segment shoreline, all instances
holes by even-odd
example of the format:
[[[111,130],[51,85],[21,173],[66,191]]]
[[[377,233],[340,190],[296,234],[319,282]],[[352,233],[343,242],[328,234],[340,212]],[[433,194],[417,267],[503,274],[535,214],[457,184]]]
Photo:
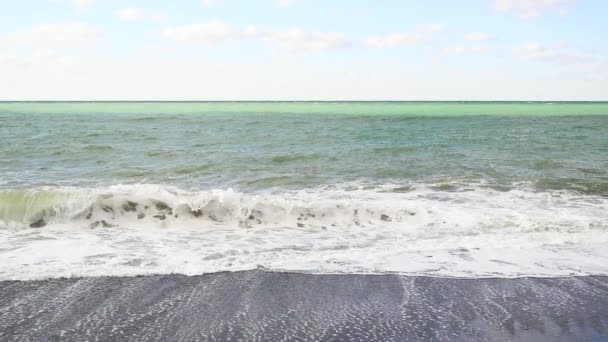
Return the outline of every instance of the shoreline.
[[[179,277],[194,278],[217,275],[228,274],[236,274],[257,272],[259,273],[282,274],[327,277],[338,276],[380,277],[395,276],[405,278],[433,278],[448,280],[474,281],[481,280],[495,281],[504,280],[545,280],[550,281],[554,279],[585,278],[606,278],[608,281],[608,274],[580,274],[558,275],[553,276],[549,275],[532,275],[510,276],[495,275],[491,276],[482,275],[478,276],[457,276],[426,274],[422,273],[414,274],[387,271],[382,273],[330,272],[317,273],[313,271],[299,270],[294,270],[272,269],[259,266],[255,269],[231,270],[218,271],[198,274],[170,273],[147,273],[128,275],[104,275],[64,276],[40,278],[22,279],[0,279],[0,285],[7,283],[59,281],[91,280],[94,279],[126,279],[156,277]]]
[[[309,274],[255,270],[248,271],[212,273],[195,276],[177,275],[77,278],[0,282],[0,340],[266,340],[355,340],[378,341],[417,340],[565,340],[598,340],[608,338],[608,276],[577,276],[558,278],[485,278],[471,279],[397,275]]]

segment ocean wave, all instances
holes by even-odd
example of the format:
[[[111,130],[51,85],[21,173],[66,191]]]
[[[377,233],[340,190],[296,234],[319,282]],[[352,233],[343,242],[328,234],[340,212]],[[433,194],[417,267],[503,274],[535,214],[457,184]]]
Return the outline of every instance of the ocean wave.
[[[89,151],[102,151],[111,150],[115,149],[111,146],[107,145],[87,145],[82,148]]]
[[[608,227],[608,199],[600,196],[582,195],[568,191],[535,192],[529,187],[499,189],[483,184],[474,186],[443,182],[437,184],[383,185],[375,186],[356,184],[347,184],[292,191],[249,194],[230,189],[216,189],[205,191],[185,191],[177,188],[149,184],[112,186],[105,188],[42,188],[35,190],[0,190],[0,222],[6,226],[44,225],[55,222],[86,221],[127,224],[131,221],[166,221],[195,220],[239,227],[264,226],[299,227],[359,227],[385,225],[398,225],[404,228],[444,224],[461,225],[455,222],[467,218],[467,227],[473,231],[479,227],[510,226],[522,228],[545,225],[547,230],[562,227],[589,228]]]
[[[223,271],[235,271],[263,267],[267,269],[319,273],[394,273],[436,276],[482,277],[557,276],[608,273],[608,254],[605,247],[608,242],[608,198],[565,191],[536,192],[531,184],[514,185],[509,191],[492,190],[487,184],[465,185],[452,184],[448,192],[432,184],[391,184],[377,185],[350,183],[293,191],[273,189],[262,193],[245,193],[232,189],[189,191],[158,185],[119,185],[102,188],[44,188],[28,191],[0,190],[0,255],[5,261],[0,273],[0,279],[33,279],[59,277],[181,273],[190,275]]]
[[[322,159],[325,157],[320,154],[317,153],[313,154],[294,154],[276,155],[271,157],[270,160],[274,163],[300,162],[301,161],[310,162]]]

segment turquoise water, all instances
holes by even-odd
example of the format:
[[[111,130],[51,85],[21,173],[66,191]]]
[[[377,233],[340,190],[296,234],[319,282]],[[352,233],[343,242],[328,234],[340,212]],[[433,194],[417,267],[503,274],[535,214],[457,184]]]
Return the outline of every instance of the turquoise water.
[[[358,180],[373,183],[427,182],[443,186],[447,183],[476,183],[482,181],[489,186],[507,189],[520,182],[528,182],[540,191],[548,189],[570,189],[586,193],[608,194],[608,115],[608,104],[482,103],[0,103],[0,115],[3,143],[0,147],[0,187],[23,189],[39,186],[102,186],[116,184],[149,183],[175,185],[184,188],[236,187],[248,191],[277,187],[293,189]]]
[[[263,267],[274,269],[314,272],[405,273],[451,276],[494,276],[600,274],[608,272],[606,231],[608,223],[608,103],[434,102],[311,102],[55,103],[4,102],[0,104],[0,236],[2,246],[21,246],[0,251],[0,256],[13,262],[0,275],[7,279],[22,279],[32,272],[46,277],[80,275],[127,275],[175,272],[189,274]]]

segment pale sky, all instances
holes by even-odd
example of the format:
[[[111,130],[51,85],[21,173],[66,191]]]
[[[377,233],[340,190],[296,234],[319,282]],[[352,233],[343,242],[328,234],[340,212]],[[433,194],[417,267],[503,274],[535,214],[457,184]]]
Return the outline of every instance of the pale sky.
[[[349,0],[130,0],[0,0],[0,100],[608,100],[608,1],[600,0]]]

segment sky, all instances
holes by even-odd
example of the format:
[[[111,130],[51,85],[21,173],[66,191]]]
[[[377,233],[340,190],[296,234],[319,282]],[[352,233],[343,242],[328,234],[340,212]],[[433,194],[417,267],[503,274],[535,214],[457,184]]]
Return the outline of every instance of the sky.
[[[313,0],[36,0],[0,0],[0,100],[608,100],[608,1],[601,0]]]

